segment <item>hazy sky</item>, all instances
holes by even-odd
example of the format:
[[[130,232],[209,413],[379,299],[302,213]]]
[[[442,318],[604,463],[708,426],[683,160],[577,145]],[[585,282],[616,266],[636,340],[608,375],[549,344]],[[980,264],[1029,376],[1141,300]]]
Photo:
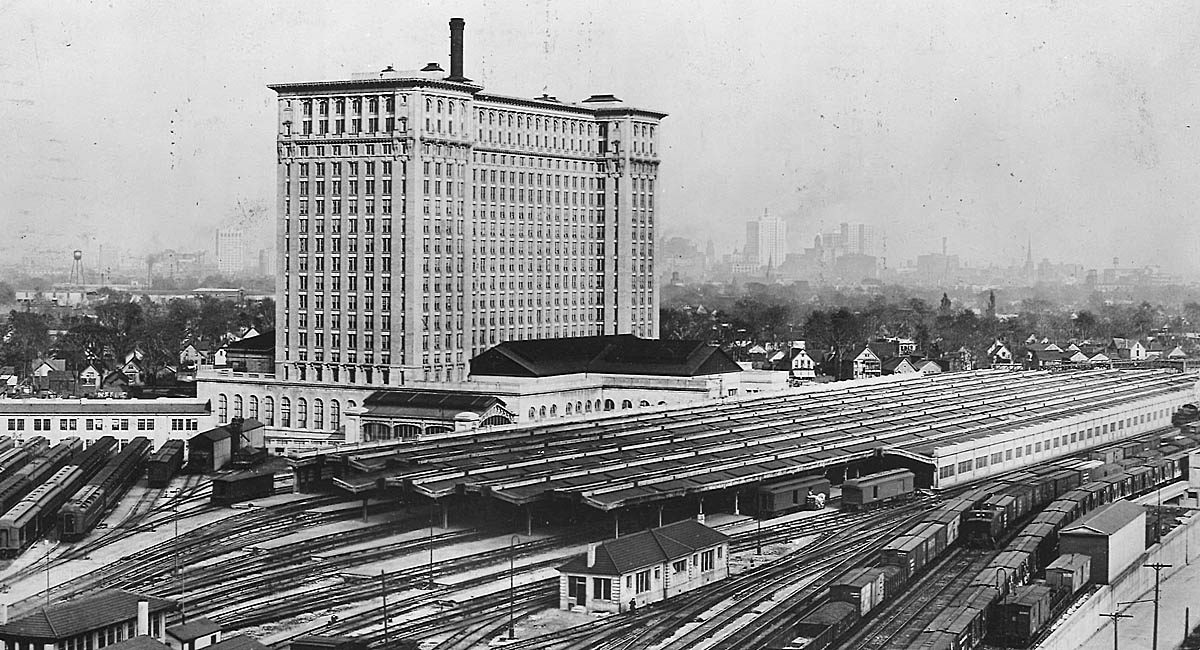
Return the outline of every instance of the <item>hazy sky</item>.
[[[0,0],[0,250],[23,234],[40,239],[53,231],[68,248],[121,239],[133,246],[211,247],[211,228],[237,214],[237,206],[273,203],[275,102],[267,83],[339,78],[388,66],[410,70],[435,59],[448,68],[448,18],[466,18],[466,74],[497,93],[579,100],[595,92],[612,92],[628,102],[670,113],[661,130],[660,233],[715,239],[719,250],[740,246],[745,220],[770,209],[806,240],[842,221],[872,223],[886,229],[889,265],[942,247],[978,262],[1018,263],[1031,236],[1036,258],[1161,266],[1172,271],[1200,272],[1195,219],[1200,163],[1200,3],[1086,2],[592,2],[197,2]]]

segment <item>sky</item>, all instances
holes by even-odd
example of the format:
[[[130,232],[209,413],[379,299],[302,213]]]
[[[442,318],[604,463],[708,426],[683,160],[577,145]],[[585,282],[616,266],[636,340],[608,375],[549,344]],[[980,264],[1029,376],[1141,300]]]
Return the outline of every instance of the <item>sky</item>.
[[[785,218],[798,246],[844,222],[874,224],[885,231],[889,267],[943,247],[976,265],[1022,263],[1030,241],[1035,259],[1080,262],[1090,267],[1159,265],[1167,272],[1200,275],[1194,214],[1200,193],[1200,3],[1115,1],[965,2],[568,2],[410,2],[82,1],[0,0],[0,251],[52,241],[55,247],[211,248],[214,227],[273,204],[276,105],[269,83],[347,78],[355,72],[417,68],[432,60],[448,68],[448,18],[465,18],[465,74],[495,93],[534,97],[545,92],[571,102],[610,91],[630,104],[670,113],[660,131],[659,234],[686,236],[724,252],[743,245],[744,223],[765,211]]]

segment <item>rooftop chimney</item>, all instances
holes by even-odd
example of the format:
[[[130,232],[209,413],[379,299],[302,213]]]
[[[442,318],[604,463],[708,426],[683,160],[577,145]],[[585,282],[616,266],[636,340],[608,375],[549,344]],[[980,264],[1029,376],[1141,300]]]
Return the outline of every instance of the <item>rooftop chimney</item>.
[[[137,607],[137,623],[136,636],[147,636],[150,634],[149,617],[149,603],[145,600],[139,600]]]
[[[451,36],[450,69],[450,75],[447,79],[451,81],[461,82],[468,81],[464,76],[463,72],[463,36],[465,25],[464,19],[460,18],[452,18],[449,23]]]
[[[590,568],[595,566],[596,562],[596,553],[600,543],[589,543],[587,553],[587,566]]]

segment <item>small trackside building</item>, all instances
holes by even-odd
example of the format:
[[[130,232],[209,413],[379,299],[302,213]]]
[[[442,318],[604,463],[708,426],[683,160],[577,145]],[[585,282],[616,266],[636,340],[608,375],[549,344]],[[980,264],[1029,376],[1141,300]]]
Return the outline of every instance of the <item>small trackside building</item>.
[[[84,650],[103,647],[136,637],[152,637],[162,642],[164,638],[166,616],[177,608],[177,604],[173,601],[110,588],[92,595],[36,609],[10,621],[0,624],[0,641],[7,650]]]
[[[1136,561],[1145,550],[1145,537],[1146,515],[1144,507],[1135,503],[1121,500],[1098,509],[1062,530],[1059,535],[1059,548],[1062,555],[1076,553],[1090,557],[1090,581],[1095,584],[1108,584]]]
[[[184,623],[168,627],[166,631],[166,644],[174,650],[202,650],[218,643],[222,640],[222,630],[220,625],[204,617],[198,617]]]
[[[579,606],[590,612],[618,613],[666,599],[728,577],[728,555],[729,537],[691,519],[589,546],[587,554],[576,556],[560,567],[560,609],[569,609]]]

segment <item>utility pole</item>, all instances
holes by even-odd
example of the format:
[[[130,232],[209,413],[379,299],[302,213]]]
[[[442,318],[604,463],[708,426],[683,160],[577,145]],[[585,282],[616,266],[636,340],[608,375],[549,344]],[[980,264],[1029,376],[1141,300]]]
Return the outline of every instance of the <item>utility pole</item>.
[[[1113,650],[1119,650],[1119,640],[1118,631],[1119,619],[1124,618],[1130,618],[1133,616],[1117,612],[1114,613],[1100,614],[1100,616],[1109,618],[1112,620],[1114,631],[1114,637]]]
[[[1143,568],[1149,568],[1155,570],[1155,591],[1153,601],[1154,606],[1153,623],[1152,650],[1157,650],[1158,646],[1158,631],[1160,592],[1160,574],[1162,569],[1169,568],[1173,565],[1160,563],[1145,564]]]
[[[509,600],[509,619],[508,638],[511,640],[515,638],[514,612],[515,574],[515,543],[520,539],[519,535],[513,534],[510,539],[510,577]]]

